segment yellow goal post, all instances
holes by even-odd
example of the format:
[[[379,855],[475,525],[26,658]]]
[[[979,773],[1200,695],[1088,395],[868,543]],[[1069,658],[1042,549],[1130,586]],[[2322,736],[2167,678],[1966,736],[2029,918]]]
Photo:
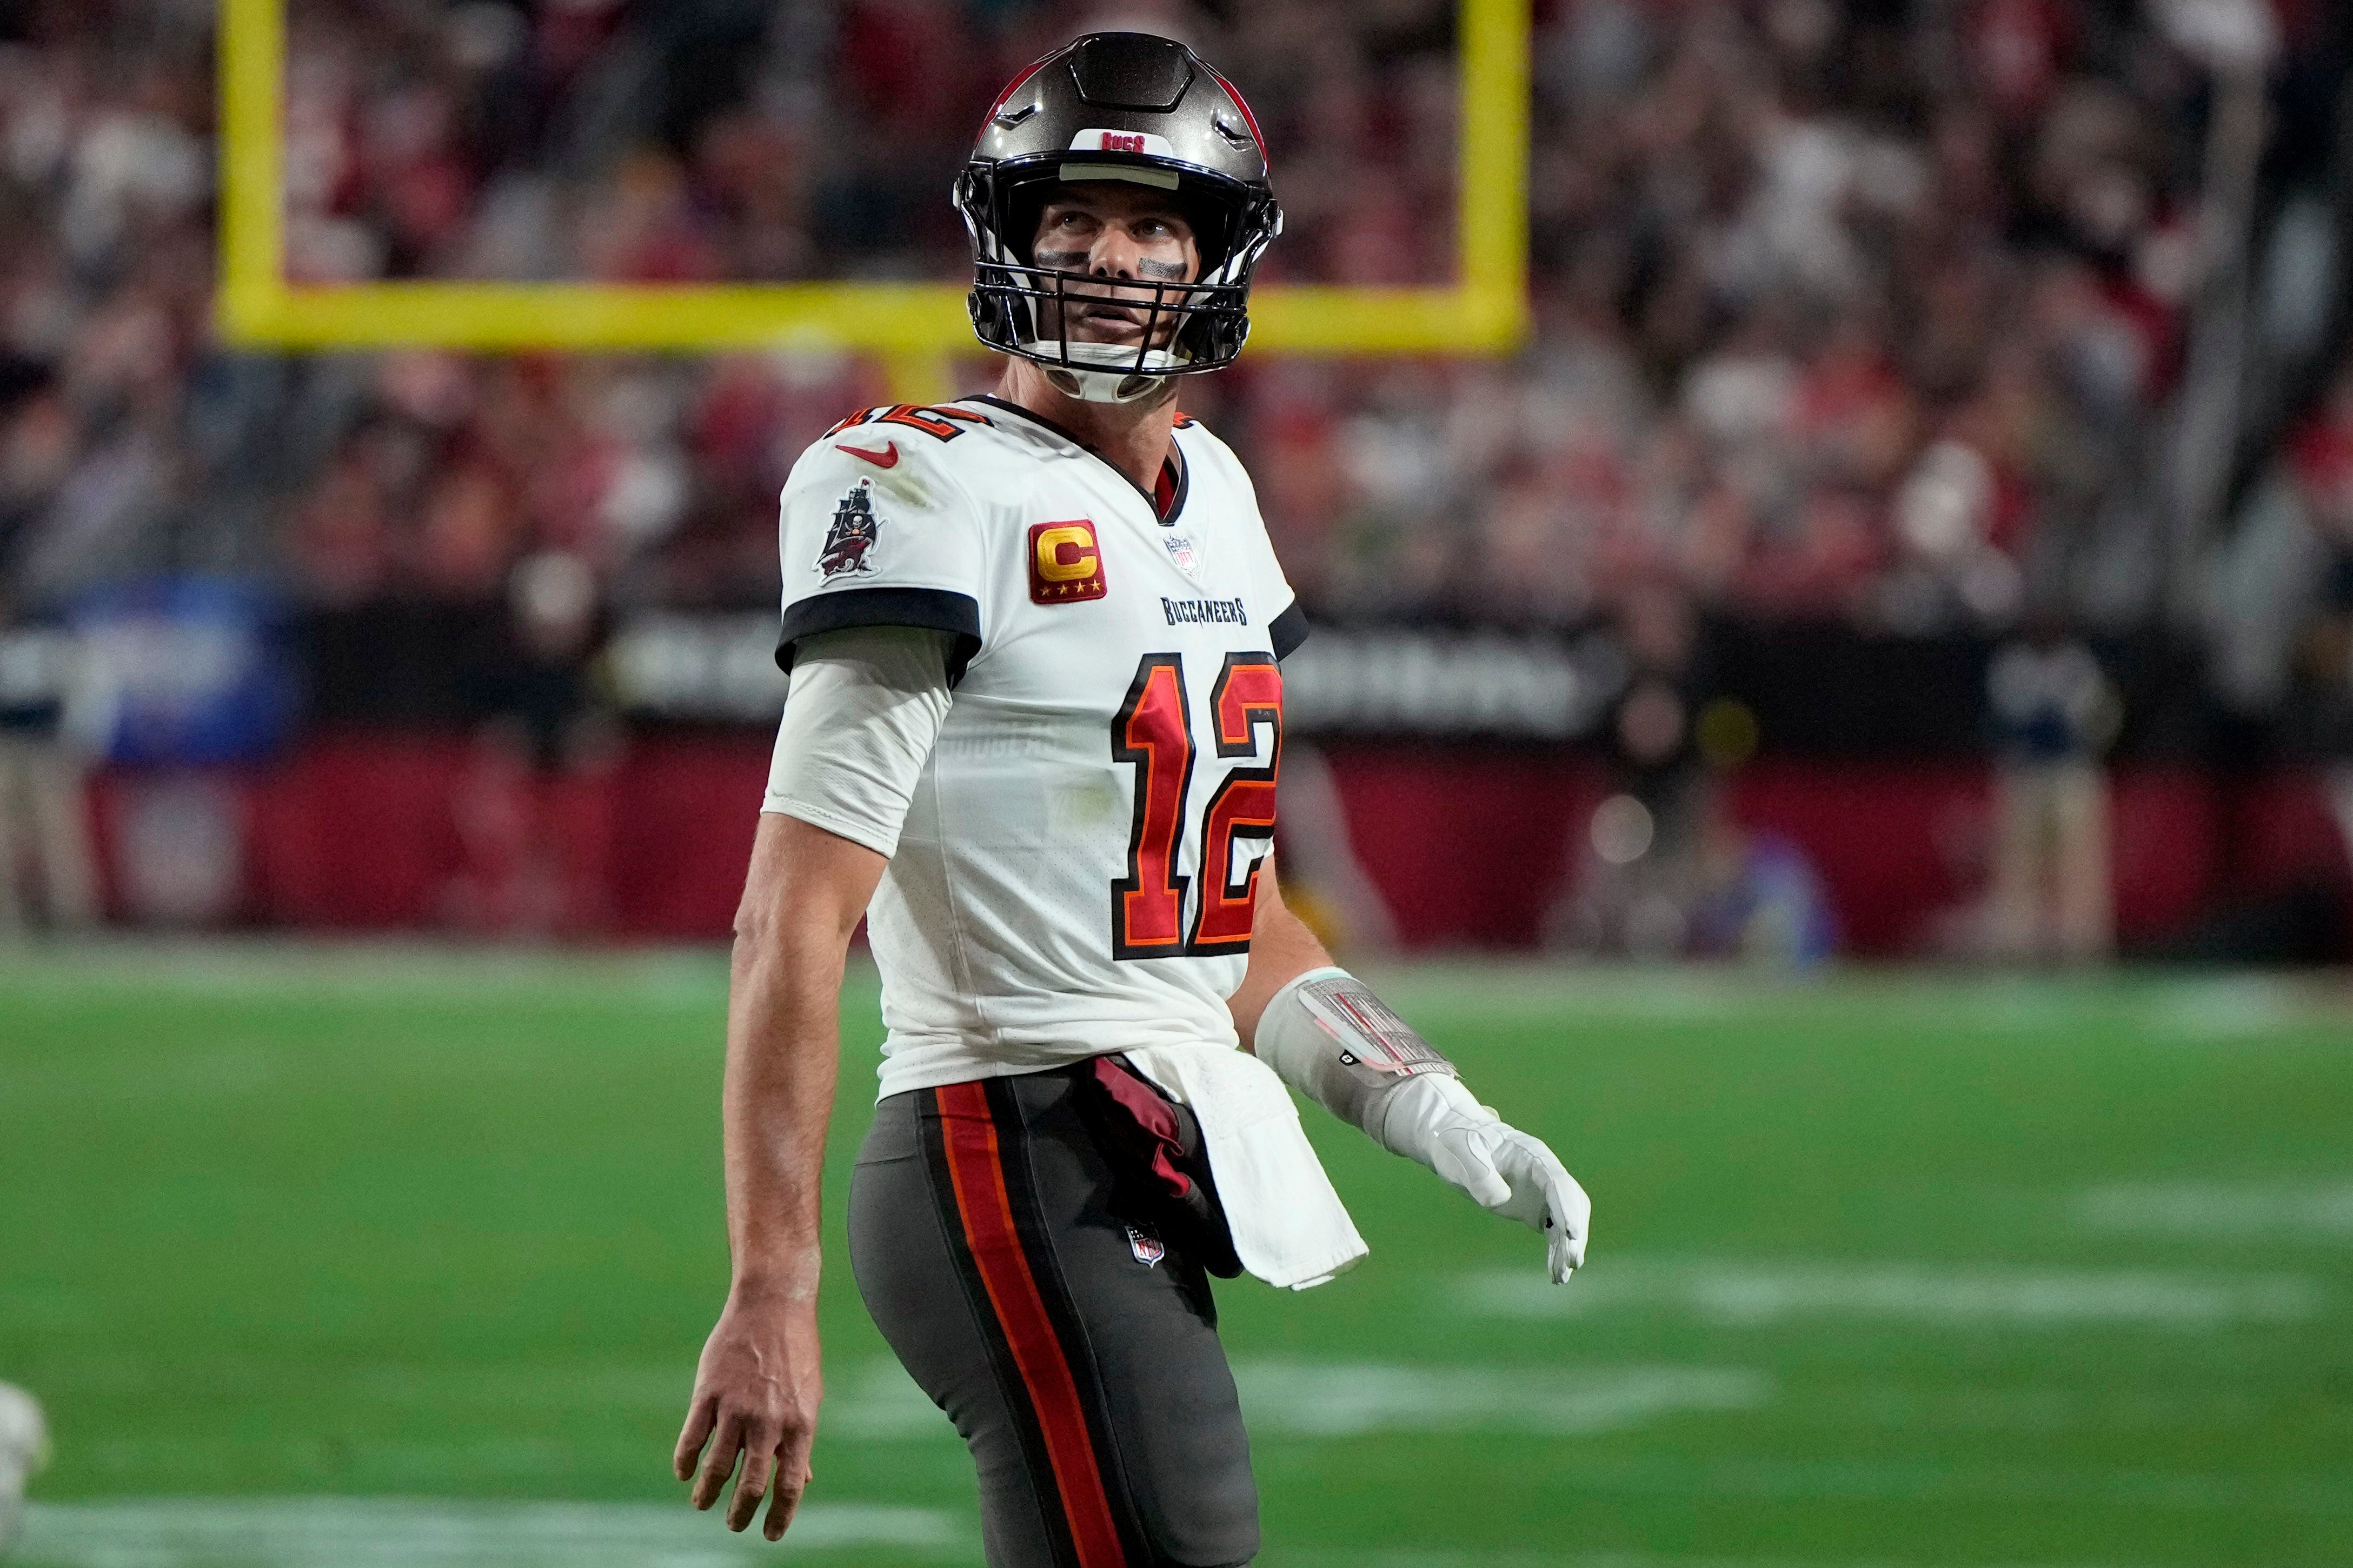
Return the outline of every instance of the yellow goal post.
[[[944,381],[946,355],[976,351],[960,284],[830,281],[689,285],[400,280],[343,285],[290,285],[283,269],[283,103],[287,0],[221,0],[219,38],[221,188],[216,326],[230,343],[284,349],[429,347],[470,351],[866,351],[884,356],[894,383],[913,398]],[[1525,292],[1530,0],[1460,0],[1457,279],[1443,288],[1379,288],[1271,283],[1252,291],[1253,347],[1288,354],[1505,353],[1523,342],[1530,326]]]

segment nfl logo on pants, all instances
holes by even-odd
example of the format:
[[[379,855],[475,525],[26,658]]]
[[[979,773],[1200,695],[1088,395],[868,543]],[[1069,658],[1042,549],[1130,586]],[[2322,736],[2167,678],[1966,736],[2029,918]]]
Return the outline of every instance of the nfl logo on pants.
[[[1137,1260],[1148,1267],[1156,1266],[1166,1256],[1165,1244],[1155,1236],[1132,1225],[1125,1227],[1133,1252]]]

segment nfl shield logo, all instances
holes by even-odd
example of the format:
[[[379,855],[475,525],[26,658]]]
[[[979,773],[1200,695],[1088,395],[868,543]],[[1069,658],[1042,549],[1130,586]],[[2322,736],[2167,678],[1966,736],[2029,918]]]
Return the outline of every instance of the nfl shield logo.
[[[1164,543],[1177,567],[1189,576],[1195,574],[1197,559],[1193,543],[1187,536],[1168,535],[1164,538]]]
[[[1125,1227],[1134,1255],[1138,1261],[1148,1267],[1156,1266],[1166,1256],[1165,1244],[1156,1237],[1132,1225]]]

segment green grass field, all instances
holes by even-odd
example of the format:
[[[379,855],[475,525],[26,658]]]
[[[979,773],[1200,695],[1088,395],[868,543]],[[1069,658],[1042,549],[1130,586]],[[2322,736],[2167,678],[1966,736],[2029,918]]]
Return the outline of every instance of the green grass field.
[[[1541,1245],[1312,1110],[1309,1122],[1374,1254],[1335,1285],[1293,1297],[1236,1280],[1220,1293],[1265,1500],[1268,1568],[1759,1564],[2312,1565],[2353,1563],[2353,991],[2338,981],[1962,978],[1884,971],[1788,986],[1732,974],[1430,966],[1373,976],[1508,1117],[1549,1137],[1598,1204],[1592,1265],[1564,1292],[1543,1284]],[[969,1472],[960,1444],[888,1360],[835,1246],[825,1300],[829,1393],[805,1527],[772,1549],[688,1511],[666,1468],[697,1352],[725,1285],[715,1117],[725,973],[717,953],[565,957],[269,947],[24,950],[0,959],[0,1373],[46,1401],[56,1437],[15,1568],[343,1568],[351,1564],[979,1563]],[[871,979],[852,986],[828,1206],[836,1236],[879,1032]]]

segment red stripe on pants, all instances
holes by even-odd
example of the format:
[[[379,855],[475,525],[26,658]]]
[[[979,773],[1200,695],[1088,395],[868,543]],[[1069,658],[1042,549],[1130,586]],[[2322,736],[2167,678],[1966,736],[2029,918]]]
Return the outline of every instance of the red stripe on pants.
[[[969,1081],[935,1089],[951,1178],[966,1241],[1039,1421],[1081,1568],[1124,1568],[1124,1561],[1072,1374],[1052,1327],[1017,1230],[1003,1177],[997,1135],[983,1083]]]

